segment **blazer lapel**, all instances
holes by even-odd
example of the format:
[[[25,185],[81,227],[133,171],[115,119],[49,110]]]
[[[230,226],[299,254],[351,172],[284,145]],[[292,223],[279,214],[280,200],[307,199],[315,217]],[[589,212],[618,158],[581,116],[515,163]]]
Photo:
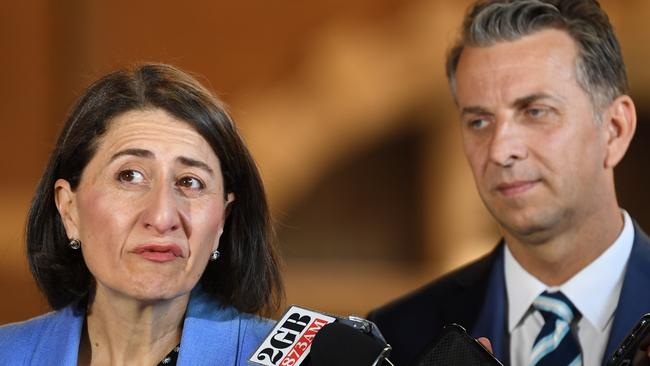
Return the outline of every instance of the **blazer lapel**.
[[[192,294],[184,322],[178,361],[179,366],[219,365],[223,366],[236,365],[239,361],[237,359],[239,344],[240,319],[232,308],[224,308],[217,302],[201,291],[194,290]]]
[[[607,345],[603,365],[619,344],[640,318],[644,314],[650,312],[650,241],[644,232],[635,224],[635,234],[633,246],[624,277],[623,284],[617,308],[615,312],[612,327]]]

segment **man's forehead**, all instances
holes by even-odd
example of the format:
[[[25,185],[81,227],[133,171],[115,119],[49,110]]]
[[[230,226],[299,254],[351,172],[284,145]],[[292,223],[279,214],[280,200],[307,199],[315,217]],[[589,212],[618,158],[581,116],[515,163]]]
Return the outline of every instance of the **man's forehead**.
[[[503,62],[505,57],[510,56],[510,60],[512,64],[521,63],[525,63],[531,59],[549,59],[561,52],[567,58],[571,58],[574,62],[578,53],[578,48],[574,39],[565,31],[551,28],[542,30],[511,40],[498,41],[484,46],[480,45],[469,45],[465,46],[459,57],[458,68],[460,69],[464,61],[472,57],[479,57],[485,62],[496,60]]]
[[[483,98],[495,98],[512,103],[516,99],[536,94],[553,94],[570,85],[579,86],[576,79],[576,62],[577,50],[574,41],[566,32],[552,29],[541,31],[514,41],[506,41],[483,47],[467,47],[462,52],[457,69],[456,80],[457,100],[461,107],[480,102]]]

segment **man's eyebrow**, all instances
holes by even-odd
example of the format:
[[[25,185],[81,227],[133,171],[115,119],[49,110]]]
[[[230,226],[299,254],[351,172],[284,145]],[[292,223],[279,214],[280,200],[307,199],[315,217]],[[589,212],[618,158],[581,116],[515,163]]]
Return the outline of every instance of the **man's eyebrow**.
[[[516,99],[512,104],[513,107],[520,109],[529,105],[539,100],[544,99],[550,99],[556,101],[561,101],[561,99],[546,93],[536,93]]]
[[[128,149],[122,150],[113,155],[110,160],[111,162],[122,156],[126,156],[127,155],[145,158],[149,159],[154,158],[155,155],[151,151],[143,149],[133,148]]]
[[[212,168],[207,164],[199,160],[194,159],[182,156],[180,156],[176,158],[177,161],[186,166],[192,167],[196,167],[205,171],[214,176],[214,172]]]
[[[523,108],[539,100],[546,99],[557,101],[562,101],[562,98],[556,97],[546,93],[537,93],[529,95],[517,99],[512,103],[512,107],[519,109]],[[479,115],[493,115],[493,113],[482,107],[478,106],[470,106],[462,108],[461,112],[461,116],[468,114]]]
[[[467,114],[480,115],[490,115],[494,114],[490,112],[486,109],[482,107],[476,106],[469,106],[471,107],[466,107],[462,108],[461,112],[461,116],[463,116]]]

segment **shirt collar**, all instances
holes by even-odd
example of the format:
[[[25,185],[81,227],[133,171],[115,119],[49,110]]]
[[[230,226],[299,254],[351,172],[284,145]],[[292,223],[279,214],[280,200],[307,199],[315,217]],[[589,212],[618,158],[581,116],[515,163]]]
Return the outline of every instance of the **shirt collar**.
[[[610,247],[591,263],[563,284],[557,287],[548,287],[524,269],[512,255],[506,244],[504,248],[504,265],[508,303],[508,328],[510,332],[522,321],[529,310],[534,300],[545,290],[555,291],[560,290],[567,296],[580,312],[585,319],[598,329],[603,330],[612,318],[622,286],[623,276],[628,258],[631,252],[634,236],[634,229],[632,221],[627,211],[621,210],[624,218],[624,227],[618,237]]]

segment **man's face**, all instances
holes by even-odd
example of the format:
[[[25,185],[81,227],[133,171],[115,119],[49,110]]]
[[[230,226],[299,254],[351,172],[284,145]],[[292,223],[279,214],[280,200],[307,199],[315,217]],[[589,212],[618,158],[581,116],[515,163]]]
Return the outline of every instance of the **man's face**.
[[[573,40],[565,32],[557,30],[544,30],[511,42],[500,42],[488,47],[470,47],[463,50],[457,69],[457,99],[461,115],[464,150],[471,167],[479,193],[487,207],[508,234],[542,242],[583,217],[597,211],[611,183],[611,172],[605,168],[607,138],[603,128],[597,123],[589,97],[576,80],[576,63],[577,49]]]

